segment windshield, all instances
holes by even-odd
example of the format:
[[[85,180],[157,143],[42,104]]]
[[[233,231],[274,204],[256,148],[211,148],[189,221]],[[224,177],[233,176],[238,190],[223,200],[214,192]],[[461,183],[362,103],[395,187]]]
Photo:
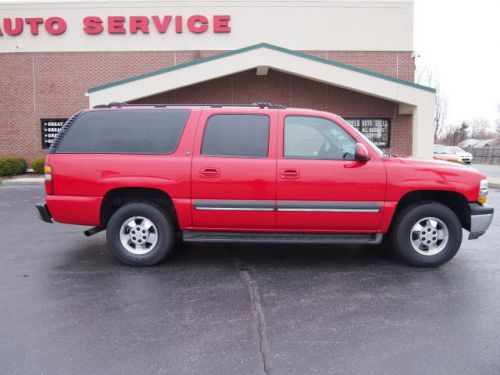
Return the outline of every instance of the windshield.
[[[362,133],[346,121],[342,119],[343,120],[343,124],[347,125],[348,127],[352,129],[377,153],[377,155],[382,156],[386,154],[367,137]]]
[[[451,152],[451,153],[455,153],[464,152],[464,150],[459,147],[455,146],[451,146],[453,147],[448,147],[448,150],[452,151]]]
[[[452,153],[444,146],[433,146],[433,153],[438,154],[443,154]]]

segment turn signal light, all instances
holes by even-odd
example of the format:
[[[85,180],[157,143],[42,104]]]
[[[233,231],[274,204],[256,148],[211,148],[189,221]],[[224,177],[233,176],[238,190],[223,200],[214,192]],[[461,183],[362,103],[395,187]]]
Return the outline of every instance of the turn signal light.
[[[53,188],[52,169],[51,165],[47,164],[45,164],[44,169],[44,174],[45,186],[46,194],[49,195],[53,194]]]
[[[487,179],[484,179],[480,181],[479,193],[478,200],[479,203],[483,204],[487,202],[488,188],[488,183]]]
[[[50,165],[46,164],[44,167],[44,174],[46,175],[50,175],[51,177],[52,173],[52,167]]]

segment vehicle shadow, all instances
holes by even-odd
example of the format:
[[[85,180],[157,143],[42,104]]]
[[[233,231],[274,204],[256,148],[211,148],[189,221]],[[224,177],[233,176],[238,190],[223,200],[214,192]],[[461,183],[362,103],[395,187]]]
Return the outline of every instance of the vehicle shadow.
[[[102,235],[96,235],[91,241],[77,242],[72,248],[60,253],[59,267],[65,269],[86,268],[101,269],[116,268],[133,269],[137,270],[144,269],[149,271],[180,267],[185,268],[191,266],[217,267],[230,265],[234,267],[235,263],[241,268],[252,267],[257,268],[262,267],[267,268],[271,267],[287,268],[316,267],[334,269],[356,268],[379,265],[387,265],[405,267],[388,248],[380,246],[338,245],[311,245],[295,244],[289,245],[263,244],[217,244],[213,243],[197,244],[178,242],[170,255],[156,266],[150,267],[130,267],[122,264],[116,260],[107,248],[106,243]]]

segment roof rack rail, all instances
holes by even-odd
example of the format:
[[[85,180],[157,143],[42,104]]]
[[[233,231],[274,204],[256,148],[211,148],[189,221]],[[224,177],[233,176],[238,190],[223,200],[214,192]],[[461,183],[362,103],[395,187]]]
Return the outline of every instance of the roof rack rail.
[[[197,106],[210,107],[214,108],[231,107],[253,107],[275,109],[284,109],[287,107],[280,105],[274,104],[266,102],[260,102],[249,104],[190,104],[186,103],[180,104],[142,104],[113,102],[108,104],[103,104],[94,106],[95,109],[104,108],[134,107],[176,107]]]

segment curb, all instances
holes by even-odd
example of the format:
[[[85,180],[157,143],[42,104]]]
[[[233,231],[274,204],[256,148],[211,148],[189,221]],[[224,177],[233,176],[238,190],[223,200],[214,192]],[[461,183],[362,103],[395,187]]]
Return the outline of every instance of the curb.
[[[2,186],[10,186],[29,185],[43,185],[44,183],[44,179],[42,178],[20,178],[18,179],[14,179],[4,180],[0,182],[1,187]]]
[[[488,183],[489,187],[496,188],[500,188],[500,178],[496,178],[496,177],[494,178],[486,178],[488,179]]]
[[[489,187],[494,188],[500,189],[500,182],[489,182]]]

